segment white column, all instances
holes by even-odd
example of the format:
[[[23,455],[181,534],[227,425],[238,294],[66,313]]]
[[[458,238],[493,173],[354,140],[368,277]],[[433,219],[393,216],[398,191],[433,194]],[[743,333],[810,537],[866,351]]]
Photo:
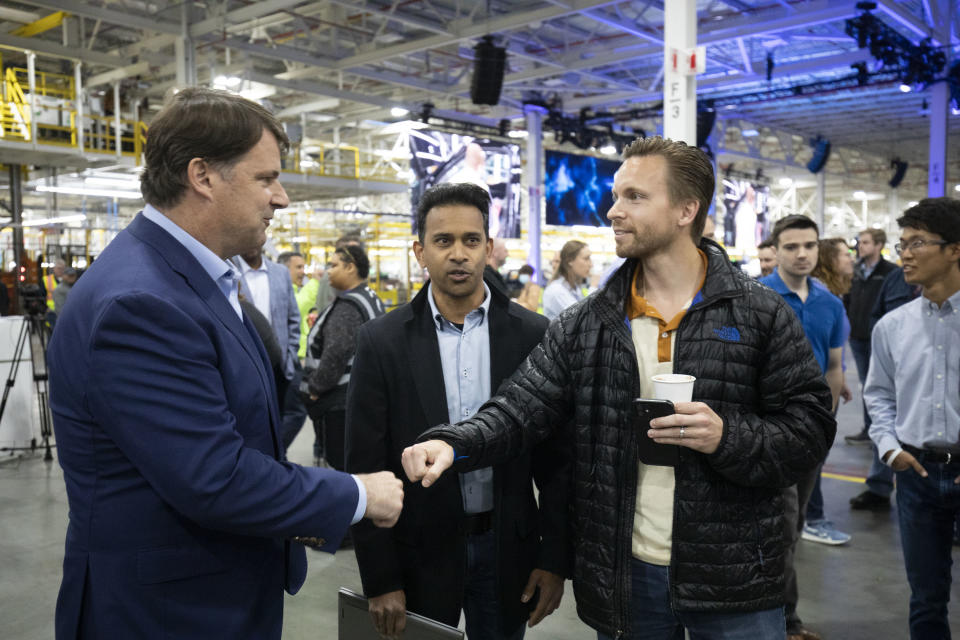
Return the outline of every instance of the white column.
[[[816,200],[816,219],[821,235],[824,231],[825,219],[825,182],[826,176],[823,170],[817,173]]]
[[[696,47],[696,37],[697,23],[696,0],[671,0],[665,2],[664,55],[664,137],[694,145],[696,141],[696,76],[692,74],[687,75],[680,72],[684,65],[683,52],[690,51]]]
[[[947,142],[947,135],[950,94],[949,87],[946,82],[938,82],[929,88],[931,94],[929,102],[930,108],[929,120],[930,126],[929,134],[928,179],[928,197],[943,197],[946,192],[946,182],[948,178],[946,174]]]
[[[76,116],[75,121],[77,141],[77,147],[80,152],[83,152],[84,146],[84,128],[83,124],[84,112],[82,89],[82,61],[75,61],[74,66],[75,94],[75,110]]]
[[[189,17],[189,3],[183,2],[181,6],[181,23],[182,35],[176,38],[174,42],[175,47],[176,81],[179,87],[195,86],[197,82],[196,73],[195,48],[192,39],[189,35],[190,22]]]
[[[30,141],[36,145],[37,140],[37,113],[36,98],[35,53],[31,51],[27,52],[28,75],[29,99],[30,125]]]
[[[541,285],[546,285],[541,268],[542,263],[541,248],[541,224],[542,212],[541,207],[544,180],[543,167],[542,119],[547,110],[539,105],[525,104],[524,109],[526,120],[526,127],[528,134],[526,152],[526,180],[528,187],[528,209],[529,213],[527,229],[529,246],[528,261],[535,270],[535,277]]]
[[[113,86],[114,112],[114,120],[115,154],[118,159],[122,156],[122,144],[121,140],[122,134],[121,118],[120,99],[120,82],[115,82]]]

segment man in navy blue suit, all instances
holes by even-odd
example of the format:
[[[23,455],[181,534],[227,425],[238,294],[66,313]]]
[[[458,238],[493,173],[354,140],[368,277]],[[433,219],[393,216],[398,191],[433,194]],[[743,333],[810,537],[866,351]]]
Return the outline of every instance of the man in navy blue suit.
[[[56,612],[56,638],[281,638],[283,590],[296,593],[307,571],[302,538],[333,552],[350,524],[366,516],[379,526],[393,526],[402,506],[402,485],[391,472],[353,476],[325,469],[306,468],[286,462],[280,441],[276,391],[262,343],[239,307],[237,272],[225,259],[261,247],[274,211],[289,204],[278,178],[288,141],[277,121],[261,106],[225,92],[193,88],[180,91],[151,123],[141,187],[147,207],[112,241],[76,286],[49,345],[51,407],[70,508],[63,576]]]

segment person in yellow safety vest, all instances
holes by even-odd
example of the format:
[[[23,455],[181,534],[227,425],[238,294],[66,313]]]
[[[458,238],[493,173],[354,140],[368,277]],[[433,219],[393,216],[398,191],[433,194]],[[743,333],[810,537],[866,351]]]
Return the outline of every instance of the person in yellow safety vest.
[[[66,264],[63,259],[57,258],[52,269],[52,273],[48,272],[43,278],[43,283],[46,293],[46,302],[48,307],[52,312],[55,308],[53,297],[53,292],[61,281],[63,277]]]

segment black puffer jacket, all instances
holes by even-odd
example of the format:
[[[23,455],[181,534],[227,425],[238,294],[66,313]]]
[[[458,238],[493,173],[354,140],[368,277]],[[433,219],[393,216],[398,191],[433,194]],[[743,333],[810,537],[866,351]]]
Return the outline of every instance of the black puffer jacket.
[[[710,456],[683,448],[676,474],[670,598],[676,610],[725,611],[757,611],[783,605],[784,535],[782,489],[795,483],[825,458],[836,432],[829,391],[795,314],[780,296],[731,267],[720,246],[706,240],[700,245],[710,258],[704,288],[679,325],[674,357],[674,370],[696,376],[694,400],[706,402],[725,422],[720,447]],[[551,324],[542,343],[477,415],[455,426],[444,425],[425,432],[420,439],[441,438],[453,444],[458,454],[469,454],[463,467],[489,465],[528,449],[556,427],[572,422],[575,456],[573,521],[575,546],[574,587],[580,618],[595,628],[613,636],[626,632],[629,618],[631,540],[637,477],[636,442],[638,431],[630,400],[639,396],[639,373],[629,327],[625,320],[624,303],[636,261],[629,259],[600,291],[567,310]]]

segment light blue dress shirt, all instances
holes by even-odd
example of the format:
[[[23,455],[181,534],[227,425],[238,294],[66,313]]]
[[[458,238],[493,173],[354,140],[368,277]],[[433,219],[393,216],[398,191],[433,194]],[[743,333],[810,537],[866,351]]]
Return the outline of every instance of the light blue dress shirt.
[[[239,301],[238,289],[239,275],[234,267],[216,254],[150,204],[146,204],[142,212],[145,218],[158,225],[176,239],[200,264],[223,293],[236,313],[238,317],[242,319],[242,312]]]
[[[428,298],[437,333],[449,419],[451,424],[470,418],[491,395],[490,366],[490,345],[488,316],[491,296],[488,286],[484,282],[484,300],[480,306],[466,315],[462,330],[445,318],[439,311],[435,303],[431,282]],[[492,510],[494,506],[492,466],[465,473],[459,475],[465,513],[481,513]]]
[[[920,448],[931,439],[955,443],[960,441],[960,291],[945,301],[941,307],[921,296],[888,313],[878,322],[873,331],[871,359],[864,390],[864,398],[873,423],[868,434],[876,444],[881,458],[889,451],[895,451],[886,462],[891,462],[900,449],[899,441]]]
[[[161,227],[182,245],[199,263],[225,296],[242,322],[243,316],[239,301],[238,283],[240,278],[233,266],[212,251],[150,204],[147,204],[142,211],[144,217]],[[367,498],[365,487],[357,477],[353,476],[358,488],[359,501],[352,522],[357,523],[363,516],[366,510]]]

